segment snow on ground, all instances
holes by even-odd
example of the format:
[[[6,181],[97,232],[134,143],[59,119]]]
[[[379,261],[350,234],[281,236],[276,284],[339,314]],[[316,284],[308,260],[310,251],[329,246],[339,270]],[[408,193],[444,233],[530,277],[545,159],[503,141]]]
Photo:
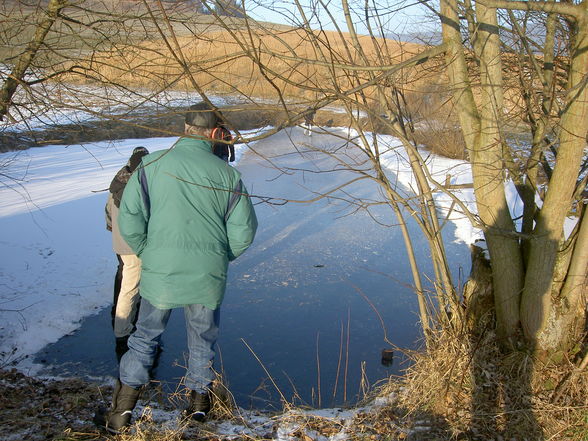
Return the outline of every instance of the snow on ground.
[[[316,410],[305,410],[294,408],[273,416],[265,412],[253,410],[235,409],[234,418],[229,420],[207,421],[207,431],[225,439],[240,439],[244,437],[254,439],[271,439],[275,441],[296,441],[302,439],[320,441],[340,441],[356,439],[357,427],[356,419],[359,414],[365,423],[367,414],[376,414],[382,407],[392,403],[387,402],[375,402],[367,406],[357,407],[351,409],[335,408]],[[140,416],[147,421],[152,429],[166,434],[184,432],[183,439],[189,439],[196,438],[196,434],[192,435],[189,428],[183,427],[181,412],[177,410],[164,410],[146,405],[140,402],[133,412],[136,417]],[[412,429],[404,429],[395,424],[396,431],[404,432],[405,438]],[[428,423],[423,421],[417,430],[429,430]],[[321,429],[327,428],[328,435],[321,433]]]
[[[473,183],[470,163],[465,161],[446,158],[432,154],[423,150],[419,152],[424,159],[431,178],[441,185],[445,185],[447,179],[451,185],[465,185]],[[482,233],[479,229],[474,227],[469,219],[451,197],[444,192],[438,191],[433,194],[439,211],[443,217],[447,217],[456,227],[456,241],[471,244],[478,240],[483,238]],[[412,190],[417,188],[416,181],[410,168],[410,163],[406,150],[401,146],[400,142],[388,136],[379,135],[379,143],[388,147],[382,155],[382,164],[395,174],[400,184],[406,188]],[[466,209],[475,215],[477,213],[473,188],[451,189],[452,194],[463,203]],[[514,210],[518,194],[509,192]]]
[[[331,408],[315,410],[305,410],[298,408],[288,409],[278,415],[272,416],[266,412],[254,410],[236,409],[232,419],[228,420],[208,421],[207,425],[211,433],[226,439],[249,437],[253,439],[272,439],[276,441],[296,441],[302,439],[320,441],[340,441],[356,439],[357,427],[356,419],[360,414],[364,423],[368,414],[375,414],[385,406],[393,405],[395,395],[387,398],[382,396],[366,406],[358,406],[351,409],[339,408]],[[140,402],[134,412],[135,417],[141,416],[153,424],[156,430],[169,433],[183,431],[181,411],[177,410],[163,410],[159,408],[145,405]],[[429,422],[421,421],[416,430],[425,431],[429,429]],[[395,431],[404,433],[406,437],[413,429],[404,429],[395,423]],[[329,427],[326,435],[320,432],[324,427]],[[184,433],[184,439],[192,439],[189,433]]]
[[[19,360],[36,352],[46,345],[74,331],[79,325],[82,318],[96,312],[108,304],[107,288],[96,284],[101,273],[112,270],[112,262],[108,254],[109,236],[101,233],[104,229],[103,205],[104,195],[91,193],[107,188],[113,175],[126,161],[135,145],[143,145],[153,149],[158,143],[169,144],[170,140],[127,140],[120,143],[101,143],[90,146],[51,146],[1,155],[2,162],[10,161],[10,166],[3,170],[0,204],[1,225],[0,242],[3,250],[0,271],[0,321],[1,325],[0,350],[5,361]],[[70,202],[81,199],[83,206],[72,208]],[[98,255],[96,259],[87,258],[91,252]]]

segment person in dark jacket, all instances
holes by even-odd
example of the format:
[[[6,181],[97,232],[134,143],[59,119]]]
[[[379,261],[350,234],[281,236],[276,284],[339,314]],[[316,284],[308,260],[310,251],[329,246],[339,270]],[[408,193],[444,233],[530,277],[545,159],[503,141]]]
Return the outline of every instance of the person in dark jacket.
[[[113,305],[111,310],[112,324],[115,337],[117,361],[127,351],[127,342],[136,322],[139,299],[139,283],[141,271],[141,261],[120,235],[117,219],[120,203],[124,189],[130,177],[140,163],[143,156],[150,152],[144,147],[135,147],[127,164],[120,169],[112,180],[109,189],[109,195],[105,209],[107,229],[112,232],[112,246],[118,261],[118,266],[114,282]]]
[[[313,108],[309,108],[305,111],[304,116],[304,121],[303,125],[304,129],[304,134],[308,136],[312,136],[312,130],[314,123],[314,117],[317,111]]]
[[[132,175],[124,191],[118,219],[121,235],[143,262],[140,286],[141,306],[135,331],[128,340],[129,351],[121,358],[119,377],[114,391],[110,410],[96,415],[95,422],[115,434],[130,425],[132,411],[139,397],[141,387],[149,382],[149,370],[154,361],[159,341],[168,321],[172,308],[182,307],[185,314],[189,355],[184,383],[189,391],[189,404],[184,415],[202,421],[211,407],[211,388],[214,377],[213,364],[219,327],[220,307],[225,293],[228,263],[241,255],[253,242],[257,226],[255,211],[238,172],[213,153],[212,131],[221,124],[220,115],[204,102],[190,107],[185,119],[185,137],[180,138],[170,149],[156,152],[144,157],[136,173]]]

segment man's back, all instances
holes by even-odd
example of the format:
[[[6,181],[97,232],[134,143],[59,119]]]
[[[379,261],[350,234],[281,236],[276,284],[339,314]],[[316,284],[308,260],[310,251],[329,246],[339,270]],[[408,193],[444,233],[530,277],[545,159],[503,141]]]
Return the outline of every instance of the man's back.
[[[124,193],[119,218],[119,225],[124,238],[141,257],[143,265],[141,285],[141,295],[146,298],[155,306],[167,308],[197,303],[215,309],[221,303],[225,288],[228,262],[242,253],[253,241],[257,223],[252,205],[240,183],[240,173],[212,154],[209,143],[189,138],[182,138],[172,149],[153,153],[143,158],[143,168],[131,178]],[[139,211],[143,216],[136,216]]]

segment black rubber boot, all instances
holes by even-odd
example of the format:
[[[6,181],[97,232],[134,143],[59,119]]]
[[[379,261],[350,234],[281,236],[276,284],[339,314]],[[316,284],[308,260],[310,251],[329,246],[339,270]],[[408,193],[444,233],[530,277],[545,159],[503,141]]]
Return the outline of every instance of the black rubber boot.
[[[190,395],[190,399],[189,406],[184,411],[184,417],[200,422],[204,421],[211,408],[211,401],[209,393],[199,393],[195,391],[191,391]]]
[[[124,384],[117,380],[113,394],[112,404],[109,410],[99,409],[94,416],[94,423],[112,433],[117,434],[121,433],[121,431],[130,426],[132,412],[136,404],[140,394],[140,390],[131,387]]]

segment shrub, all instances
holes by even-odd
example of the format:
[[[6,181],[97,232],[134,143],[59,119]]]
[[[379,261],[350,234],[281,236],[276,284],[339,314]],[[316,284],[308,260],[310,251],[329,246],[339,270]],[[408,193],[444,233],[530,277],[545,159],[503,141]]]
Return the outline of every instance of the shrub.
[[[437,123],[429,121],[418,126],[415,131],[414,136],[416,143],[423,146],[436,154],[453,159],[468,159],[468,154],[464,138],[461,130],[457,127]]]

